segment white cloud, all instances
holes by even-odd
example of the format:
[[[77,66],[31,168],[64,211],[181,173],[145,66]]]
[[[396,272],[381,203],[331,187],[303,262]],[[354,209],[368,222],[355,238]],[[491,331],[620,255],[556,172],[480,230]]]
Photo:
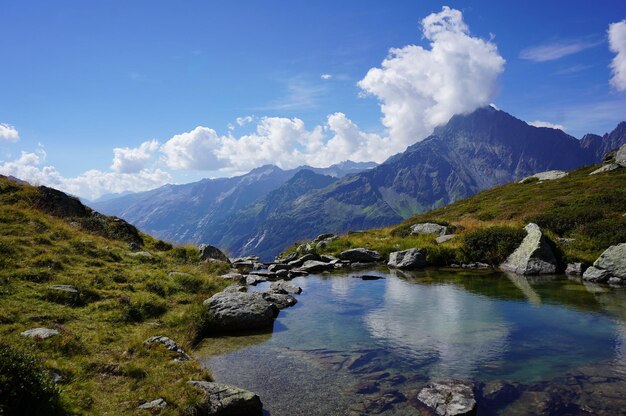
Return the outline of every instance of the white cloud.
[[[321,79],[325,80],[329,80],[333,77],[332,74],[325,73],[321,75]]]
[[[528,124],[535,127],[543,127],[562,130],[564,131],[565,129],[566,128],[562,125],[558,124],[554,124],[546,121],[537,120],[535,121],[530,122],[526,123]]]
[[[611,85],[618,91],[626,91],[626,20],[611,24],[608,29],[609,43],[610,50],[616,54],[610,65],[612,72],[612,76],[610,80]]]
[[[152,159],[153,155],[159,148],[159,142],[155,140],[143,142],[138,148],[113,148],[114,157],[111,167],[113,171],[120,173],[135,173],[140,171],[145,168],[146,163]]]
[[[255,119],[255,117],[253,116],[246,116],[244,117],[237,117],[236,119],[236,123],[240,126],[253,122]]]
[[[602,42],[586,40],[577,39],[571,40],[548,43],[527,48],[521,51],[519,55],[521,59],[539,62],[557,60],[566,56],[574,54],[593,47],[598,46]]]
[[[165,163],[169,168],[177,170],[216,170],[224,167],[223,163],[216,157],[216,150],[220,147],[221,139],[214,130],[206,127],[198,126],[192,131],[176,135],[166,142],[160,149],[164,155],[163,159]]]
[[[146,169],[133,173],[107,172],[96,170],[90,170],[76,177],[64,177],[54,166],[45,166],[46,158],[45,148],[41,144],[35,152],[22,152],[20,157],[12,161],[0,163],[0,173],[4,175],[10,175],[29,182],[35,185],[45,185],[59,189],[69,193],[92,199],[107,193],[117,193],[125,191],[137,192],[154,188],[171,181],[170,175],[159,169]]]
[[[19,139],[19,134],[16,128],[8,124],[6,124],[0,123],[0,140],[3,140],[11,142],[17,142]]]
[[[382,121],[387,128],[395,148],[402,148],[424,138],[438,125],[447,122],[452,115],[470,112],[489,103],[496,93],[498,75],[503,71],[505,60],[499,55],[496,45],[491,42],[471,36],[460,11],[444,7],[441,12],[432,14],[422,20],[423,36],[430,41],[430,49],[412,45],[390,50],[389,57],[382,62],[381,67],[371,69],[358,85],[365,93],[375,95],[381,103]]]

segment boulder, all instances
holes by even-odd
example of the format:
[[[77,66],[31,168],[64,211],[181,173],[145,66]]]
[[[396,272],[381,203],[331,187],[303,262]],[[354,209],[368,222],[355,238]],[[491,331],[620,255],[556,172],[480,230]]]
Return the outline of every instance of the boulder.
[[[303,265],[293,271],[312,273],[320,273],[325,271],[329,271],[334,269],[334,265],[327,263],[319,261],[312,260],[305,261]]]
[[[270,287],[270,290],[275,293],[292,294],[300,294],[303,290],[298,286],[294,285],[283,280],[278,280],[280,281],[273,282]]]
[[[548,241],[537,224],[529,223],[525,228],[527,235],[519,246],[506,260],[500,267],[503,271],[509,271],[517,274],[524,275],[552,274],[556,272],[557,262],[553,252]]]
[[[176,342],[165,336],[160,335],[151,337],[144,341],[144,345],[151,346],[157,344],[163,345],[166,349],[175,353],[179,356],[175,359],[178,361],[186,361],[191,359],[189,355],[181,348],[180,348]]]
[[[618,150],[615,156],[615,163],[623,167],[626,167],[626,144],[623,144]]]
[[[284,264],[288,263],[297,259],[298,255],[296,252],[289,253],[291,254],[284,256],[277,256],[274,260],[278,263],[284,263]]]
[[[560,179],[567,176],[568,174],[567,172],[559,170],[552,170],[550,171],[546,171],[537,173],[533,175],[527,177],[519,181],[519,183],[523,183],[531,179],[535,178],[540,181],[553,180]]]
[[[328,263],[335,262],[335,263],[339,261],[339,259],[333,256],[329,255],[321,255],[321,261]]]
[[[589,175],[593,175],[606,172],[609,172],[617,169],[621,166],[615,163],[610,163],[604,165],[597,169],[591,172]]]
[[[448,227],[441,225],[433,223],[419,223],[411,226],[411,233],[416,235],[421,234],[437,234],[441,236],[448,234]]]
[[[232,267],[239,271],[240,272],[245,274],[252,270],[253,270],[255,263],[250,261],[245,261],[241,260],[243,261],[237,261],[232,263]]]
[[[227,273],[219,276],[222,279],[235,281],[233,282],[245,282],[245,280],[244,276],[240,273],[236,271],[231,271]]]
[[[347,260],[351,262],[369,263],[381,261],[383,257],[376,251],[363,248],[357,248],[344,251],[339,254],[339,258],[342,260]]]
[[[282,309],[293,306],[297,303],[297,300],[292,296],[288,294],[273,292],[266,292],[262,294],[264,299],[273,304],[279,309]]]
[[[389,259],[388,266],[401,269],[414,269],[423,267],[426,265],[425,256],[422,250],[415,248],[406,250],[400,251],[390,253]]]
[[[189,384],[202,390],[204,394],[204,398],[200,408],[200,414],[204,415],[219,416],[262,416],[263,412],[263,405],[258,395],[249,391],[234,386],[218,383],[203,381],[188,381]]]
[[[476,407],[476,403],[473,392],[473,386],[467,383],[456,381],[443,381],[441,382],[433,382],[419,392],[418,399],[427,406],[435,410],[437,414],[442,416],[465,415],[470,415],[475,413]]]
[[[442,244],[456,237],[456,235],[454,234],[447,234],[437,237],[435,240],[437,244]]]
[[[603,252],[598,259],[594,262],[593,266],[588,268],[583,275],[583,279],[588,281],[604,283],[610,280],[612,284],[626,284],[626,243],[622,243],[610,247]],[[625,148],[625,146],[619,149]]]
[[[581,276],[583,272],[583,267],[582,263],[568,263],[565,272],[565,274],[572,276]]]
[[[141,404],[143,405],[138,406],[138,409],[145,410],[162,409],[166,407],[167,406],[167,402],[163,399],[159,398],[152,401]]]
[[[199,257],[200,261],[207,261],[211,259],[221,261],[230,264],[230,260],[221,250],[214,246],[205,244],[199,245]]]
[[[253,330],[257,330],[269,328],[273,325],[274,318],[278,313],[278,308],[264,299],[260,293],[234,292],[219,292],[203,302],[204,306],[212,317],[207,323],[208,329],[220,332],[227,332]]]
[[[267,267],[268,271],[272,272],[276,272],[282,270],[290,270],[294,267],[292,266],[287,264],[275,263],[277,264],[272,264]]]
[[[321,234],[316,237],[313,241],[313,242],[317,242],[316,243],[321,241],[326,240],[333,238],[336,238],[336,235],[331,233],[324,233],[326,234]]]
[[[41,328],[35,328],[28,330],[22,332],[21,335],[25,337],[33,338],[38,339],[46,339],[54,336],[59,335],[59,331],[52,329],[40,327]]]
[[[229,293],[238,292],[247,292],[247,287],[239,284],[231,284],[224,289],[223,292]]]

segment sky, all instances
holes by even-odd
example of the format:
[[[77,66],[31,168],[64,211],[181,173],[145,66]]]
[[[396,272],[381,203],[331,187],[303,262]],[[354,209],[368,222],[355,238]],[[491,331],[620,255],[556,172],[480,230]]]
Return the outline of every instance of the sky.
[[[291,0],[210,2],[206,1],[0,1],[0,174],[16,176],[34,183],[52,186],[91,200],[112,193],[147,190],[168,183],[184,183],[210,177],[238,175],[268,163],[289,169],[303,164],[322,167],[345,160],[381,162],[427,136],[450,117],[491,104],[537,126],[560,128],[579,139],[586,133],[605,134],[626,118],[626,4],[623,0],[502,2],[488,1],[361,0],[300,2]]]

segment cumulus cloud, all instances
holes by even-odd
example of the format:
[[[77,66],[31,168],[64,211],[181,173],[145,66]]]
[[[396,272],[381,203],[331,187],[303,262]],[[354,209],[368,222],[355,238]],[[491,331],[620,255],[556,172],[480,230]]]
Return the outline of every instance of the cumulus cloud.
[[[16,128],[8,124],[6,124],[0,123],[0,140],[3,140],[11,142],[17,142],[19,139],[19,134]]]
[[[519,56],[521,59],[539,62],[543,62],[555,60],[565,57],[599,45],[602,42],[587,40],[575,39],[566,41],[554,42],[527,48],[521,51]]]
[[[389,56],[383,61],[380,68],[370,69],[366,75],[358,84],[365,94],[371,94],[379,99],[383,115],[382,122],[388,129],[392,141],[399,149],[424,138],[438,125],[447,122],[452,115],[470,112],[489,103],[496,93],[498,75],[503,71],[505,60],[499,55],[496,45],[490,41],[471,36],[460,11],[444,6],[441,12],[431,14],[422,20],[423,37],[430,41],[430,49],[412,45],[390,50]]]
[[[609,43],[610,50],[616,54],[610,65],[612,72],[612,76],[610,80],[611,85],[618,91],[626,91],[626,20],[611,24],[608,29]]]
[[[533,121],[526,123],[528,124],[535,127],[545,127],[554,129],[565,130],[565,126],[558,124],[554,124],[546,121],[536,120],[537,121]]]
[[[135,173],[140,171],[145,168],[146,163],[152,159],[153,155],[159,148],[159,142],[156,140],[150,140],[142,143],[139,147],[133,148],[113,148],[114,157],[111,167],[113,171],[120,173]]]
[[[44,185],[60,189],[71,194],[77,195],[91,199],[97,198],[104,194],[128,191],[136,192],[154,188],[171,181],[170,175],[159,169],[143,169],[135,173],[112,172],[105,172],[98,170],[90,170],[76,177],[65,177],[53,166],[45,165],[47,155],[44,147],[40,145],[34,152],[21,152],[20,157],[12,161],[0,163],[0,174],[16,177],[36,185]]]
[[[325,80],[329,80],[333,77],[332,74],[325,73],[321,75],[321,79]]]
[[[214,129],[199,126],[191,131],[176,135],[166,142],[160,149],[164,156],[163,159],[165,163],[169,168],[177,170],[216,170],[224,167],[222,162],[216,157],[216,152],[220,146],[221,140]]]

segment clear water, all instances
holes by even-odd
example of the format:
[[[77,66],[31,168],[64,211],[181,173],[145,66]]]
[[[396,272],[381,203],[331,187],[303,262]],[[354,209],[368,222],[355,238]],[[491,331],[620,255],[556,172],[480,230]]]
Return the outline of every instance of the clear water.
[[[411,399],[428,381],[453,379],[470,381],[477,384],[503,381],[525,386],[567,385],[567,377],[578,377],[577,398],[595,413],[603,412],[593,400],[599,394],[585,383],[601,376],[612,380],[608,391],[626,394],[626,291],[608,289],[559,277],[524,278],[504,274],[431,270],[409,273],[381,269],[365,272],[385,277],[379,280],[363,280],[355,277],[365,273],[303,277],[292,281],[304,289],[295,307],[282,310],[271,333],[207,339],[197,353],[218,381],[249,389],[260,395],[269,415],[417,414]],[[621,408],[621,402],[606,397],[602,402],[608,415]],[[515,404],[499,411],[481,403],[483,413],[514,413]],[[385,392],[397,395],[396,403],[385,404],[380,397]],[[526,409],[527,394],[516,399]],[[267,286],[260,285],[252,290],[267,290]]]

